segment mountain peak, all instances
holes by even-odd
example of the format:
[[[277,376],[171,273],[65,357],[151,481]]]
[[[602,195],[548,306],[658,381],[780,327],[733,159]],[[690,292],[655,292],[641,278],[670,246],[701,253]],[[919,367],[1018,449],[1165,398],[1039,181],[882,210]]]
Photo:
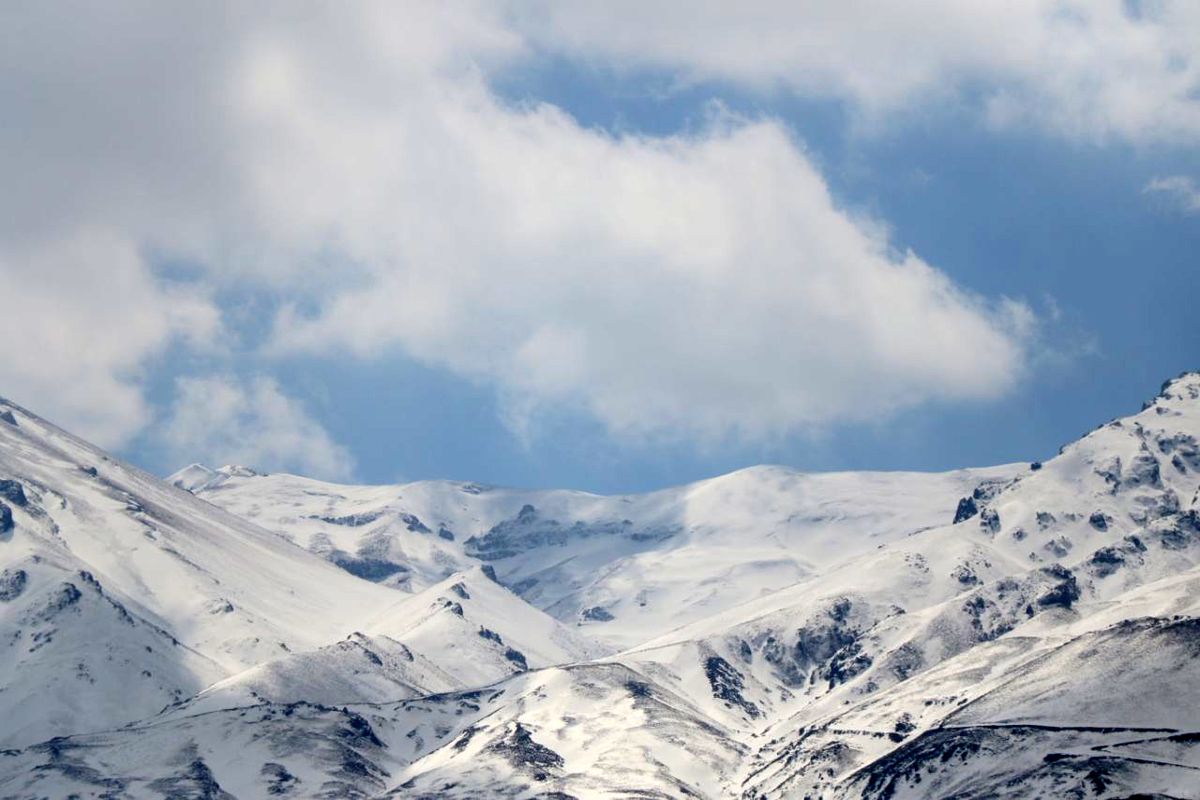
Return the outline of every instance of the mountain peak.
[[[167,477],[166,482],[193,493],[215,488],[233,477],[245,478],[258,476],[262,474],[249,467],[240,465],[230,464],[214,469],[198,462],[190,464]]]
[[[1155,398],[1155,402],[1160,400],[1175,401],[1193,401],[1200,400],[1200,370],[1195,371],[1185,371],[1175,378],[1167,380],[1163,383],[1158,396]]]

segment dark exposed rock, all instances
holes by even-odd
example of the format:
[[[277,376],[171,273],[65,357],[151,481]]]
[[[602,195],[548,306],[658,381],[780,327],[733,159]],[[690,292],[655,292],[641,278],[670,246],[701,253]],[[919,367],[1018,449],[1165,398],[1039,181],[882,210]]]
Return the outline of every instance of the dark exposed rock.
[[[332,562],[346,571],[358,577],[372,581],[380,581],[400,572],[405,572],[409,569],[404,565],[378,558],[362,558],[339,552],[332,557]]]
[[[6,409],[0,413],[0,421],[13,426],[18,426],[17,420],[10,410]]]
[[[1095,511],[1089,516],[1088,521],[1093,528],[1099,531],[1107,531],[1111,517],[1106,516],[1102,511]]]
[[[859,776],[864,783],[860,796],[874,800],[886,800],[896,796],[904,787],[920,783],[922,774],[933,769],[930,765],[950,765],[964,763],[980,752],[991,732],[984,730],[968,728],[944,730],[936,729],[929,731],[872,763]]]
[[[1109,485],[1114,493],[1120,485],[1122,470],[1122,463],[1119,457],[1115,456],[1093,469],[1096,475],[1104,479],[1105,483]]]
[[[283,765],[272,762],[266,762],[260,770],[260,775],[267,783],[267,793],[273,795],[284,795],[289,793],[301,782],[299,778],[291,774]]]
[[[983,480],[972,492],[972,498],[981,504],[990,500],[997,496],[1001,491],[1011,485],[1012,481],[1000,478]]]
[[[494,642],[503,646],[503,640],[499,634],[485,627],[480,627],[478,634],[480,637]]]
[[[1063,535],[1047,542],[1043,546],[1043,550],[1051,554],[1056,558],[1063,558],[1070,552],[1073,547],[1072,541]]]
[[[73,583],[64,582],[52,594],[38,613],[36,618],[43,621],[47,621],[78,603],[82,595],[78,588]]]
[[[983,508],[980,513],[980,525],[981,529],[988,533],[993,535],[1000,531],[1001,525],[999,514],[994,509],[988,508]]]
[[[8,602],[19,596],[24,590],[27,583],[27,573],[21,569],[4,569],[0,574],[0,602]]]
[[[1070,609],[1075,601],[1080,598],[1080,591],[1074,574],[1068,569],[1059,565],[1041,568],[1040,572],[1054,581],[1053,585],[1037,598],[1036,602],[1038,606],[1043,608],[1056,607]]]
[[[817,674],[826,680],[830,689],[855,677],[870,667],[873,663],[870,656],[863,652],[861,642],[857,640],[836,652],[830,659],[826,666],[818,669]]]
[[[81,472],[92,477],[98,477],[98,471],[96,467],[92,466],[80,466],[79,468]]]
[[[454,541],[456,537],[454,533],[448,529],[444,527],[439,527],[437,534],[441,539],[449,541]]]
[[[1158,532],[1158,538],[1164,548],[1171,550],[1182,550],[1200,540],[1200,511],[1192,509],[1178,515],[1168,526]]]
[[[1038,511],[1036,514],[1036,520],[1040,530],[1044,530],[1055,524],[1057,521],[1054,515],[1048,512]]]
[[[1042,462],[1038,461],[1035,461],[1030,464],[1031,471],[1037,471],[1041,470],[1043,466]]]
[[[461,604],[456,601],[452,601],[447,598],[441,597],[438,604],[435,606],[449,611],[457,616],[464,617],[464,610]]]
[[[18,481],[10,479],[0,480],[0,498],[6,500],[14,506],[21,507],[25,507],[28,501],[23,487]]]
[[[1146,546],[1138,536],[1128,536],[1122,543],[1098,549],[1087,562],[1090,571],[1096,578],[1103,578],[1114,573],[1132,561],[1141,561],[1140,555],[1146,551]]]
[[[487,750],[503,757],[514,767],[530,773],[534,779],[539,781],[547,779],[550,771],[560,769],[564,764],[563,758],[553,750],[534,741],[528,729],[519,722],[515,722],[513,730],[503,738],[489,745]]]
[[[0,502],[0,535],[13,530],[14,526],[12,511],[6,504]]]
[[[614,616],[606,609],[600,606],[594,606],[581,611],[581,618],[585,621],[605,622],[613,620]]]
[[[958,524],[974,516],[978,513],[978,507],[975,501],[972,497],[962,497],[958,504],[953,522],[953,524]]]
[[[526,657],[522,652],[509,646],[504,653],[505,658],[512,663],[521,671],[525,671],[529,669]]]
[[[409,531],[425,534],[431,533],[431,529],[426,525],[415,515],[408,513],[401,513],[399,517]]]
[[[452,592],[462,599],[470,599],[470,595],[467,590],[464,584],[460,582],[454,584],[450,587],[450,591]]]
[[[1159,438],[1158,445],[1160,452],[1171,457],[1171,463],[1176,470],[1181,473],[1186,473],[1190,470],[1200,470],[1200,444],[1193,435],[1186,434],[1177,434],[1173,436]]]
[[[795,644],[790,648],[769,635],[762,648],[764,659],[774,667],[781,680],[789,685],[799,686],[817,678],[828,680],[839,680],[845,678],[847,669],[853,669],[853,662],[862,663],[855,648],[860,632],[849,625],[852,608],[851,600],[843,597],[833,601],[825,611],[797,630]]]
[[[351,747],[363,747],[372,746],[380,748],[385,747],[384,743],[378,738],[370,724],[363,716],[344,708],[340,711],[346,716],[346,723],[338,731],[338,737]]]
[[[791,686],[799,686],[806,682],[808,671],[808,665],[802,665],[798,664],[791,649],[773,636],[767,636],[762,645],[762,653],[765,660],[774,667],[776,672],[784,683]]]
[[[719,656],[713,654],[704,661],[704,671],[711,688],[713,697],[724,701],[727,705],[740,707],[750,718],[757,718],[761,713],[758,706],[743,696],[744,676],[727,661]]]
[[[236,800],[234,796],[224,791],[217,782],[207,764],[201,758],[196,758],[187,767],[185,771],[177,775],[152,781],[148,787],[173,800]]]
[[[904,740],[911,733],[916,729],[917,725],[913,722],[911,714],[905,712],[897,720],[892,731],[889,735],[889,739],[894,742],[899,742]]]
[[[367,525],[377,520],[385,513],[381,511],[375,511],[338,516],[321,516],[317,515],[310,517],[327,523],[342,526],[355,527]]]
[[[486,564],[481,567],[481,572],[492,581],[498,582],[497,574],[494,567],[490,564]]]
[[[1161,487],[1161,478],[1159,461],[1143,443],[1142,450],[1130,463],[1128,468],[1122,473],[1121,488],[1127,488],[1146,487],[1157,488]]]
[[[964,586],[968,586],[977,585],[980,581],[974,571],[967,564],[960,564],[953,570],[952,575],[958,583]]]
[[[1010,612],[1003,608],[991,597],[984,594],[975,593],[963,605],[961,609],[967,616],[974,630],[976,639],[980,641],[991,641],[1008,632],[1015,626],[1015,622]]]
[[[909,641],[897,648],[887,659],[886,665],[899,680],[906,680],[920,670],[924,665],[924,657],[920,649]]]
[[[467,726],[462,732],[456,740],[452,744],[452,748],[459,752],[465,750],[474,736],[480,729],[474,726]]]
[[[1178,496],[1174,491],[1168,490],[1133,497],[1135,508],[1130,511],[1130,518],[1138,524],[1145,524],[1150,521],[1175,514],[1180,510],[1180,502]]]
[[[235,609],[234,605],[226,598],[217,598],[208,604],[207,609],[209,614],[223,614],[232,613]]]

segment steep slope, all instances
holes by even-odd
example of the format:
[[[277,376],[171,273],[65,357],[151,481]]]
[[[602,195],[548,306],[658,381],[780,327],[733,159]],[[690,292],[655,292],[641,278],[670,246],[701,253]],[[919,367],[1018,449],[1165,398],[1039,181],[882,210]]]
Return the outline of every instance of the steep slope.
[[[388,637],[354,633],[341,641],[313,650],[284,655],[214,683],[194,697],[175,704],[165,715],[172,718],[266,703],[285,704],[302,702],[329,706],[362,703],[378,703],[463,689],[465,685],[425,656]]]
[[[307,703],[258,705],[164,720],[106,733],[59,739],[19,751],[0,751],[0,797],[58,796],[154,798],[169,797],[406,797],[470,798],[489,797],[705,797],[729,778],[745,749],[681,698],[621,665],[579,665],[517,674],[488,689],[429,696],[395,703],[337,708]]]
[[[678,488],[641,495],[605,497],[578,492],[509,490],[457,482],[424,482],[399,486],[361,487],[332,485],[290,475],[260,475],[244,467],[207,468],[194,464],[168,479],[208,500],[282,534],[356,574],[417,592],[470,565],[486,563],[519,595],[564,623],[583,626],[589,635],[623,648],[790,584],[835,562],[940,522],[953,512],[956,497],[985,481],[1010,479],[1023,468],[1015,466],[937,474],[905,473],[847,473],[811,475],[776,467],[758,467]]]
[[[0,401],[0,593],[0,720],[0,743],[10,745],[57,733],[94,729],[136,719],[193,693],[217,679],[290,650],[310,649],[344,637],[360,620],[395,602],[395,591],[360,580],[268,532],[116,460],[15,405]]]
[[[327,705],[388,702],[400,699],[451,692],[491,684],[526,670],[588,660],[607,651],[532,607],[500,585],[478,567],[447,579],[414,596],[404,595],[362,620],[364,630],[316,650],[288,653],[217,682],[192,699],[174,705],[172,717],[254,704],[306,702]]]
[[[376,617],[368,631],[385,635],[424,655],[466,688],[490,684],[515,672],[592,659],[607,652],[607,648],[595,643],[534,608],[499,584],[479,567],[456,574],[416,595],[399,601]]]
[[[943,742],[933,732],[964,720],[948,715],[1001,670],[1016,669],[1021,687],[1040,686],[1039,703],[1059,691],[1066,699],[1032,724],[1088,728],[1159,727],[1172,737],[1200,729],[1200,669],[1188,654],[1197,609],[1195,567],[1200,561],[1200,472],[1192,462],[1200,426],[1200,375],[1173,380],[1143,413],[1105,426],[1064,449],[1061,455],[1014,481],[980,486],[949,525],[920,533],[764,599],[679,631],[621,658],[661,664],[660,680],[699,689],[705,677],[721,707],[709,712],[767,740],[747,765],[745,792],[826,796],[889,796],[903,784],[910,797],[954,792],[929,785],[931,771],[946,771],[947,786],[972,797],[1036,794],[1060,794],[1071,780],[1081,785],[1095,764],[1077,774],[1066,763],[1022,777],[1005,772],[1009,763],[1040,760],[1052,745],[1046,734],[995,744],[997,757],[973,762],[977,776],[959,786],[960,771],[938,765],[957,750],[915,747],[889,760],[907,738]],[[1110,769],[1114,793],[1124,786],[1187,786],[1194,776],[1168,766],[1147,771]],[[1042,663],[1036,679],[1005,659],[1069,646],[1089,656]],[[1011,692],[995,702],[996,713],[1019,707],[1020,692]],[[952,665],[966,677],[956,683],[934,670]],[[1137,666],[1115,674],[1104,667],[1116,660]],[[1115,626],[1109,635],[1095,633],[1101,625]],[[1112,703],[1112,691],[1120,692],[1124,703]],[[980,725],[1002,724],[992,716]]]
[[[1200,373],[1171,381],[1143,412],[1098,428],[1044,464],[949,476],[830,476],[826,483],[768,468],[675,490],[696,514],[663,538],[633,536],[680,517],[662,493],[627,499],[629,525],[608,526],[614,499],[552,492],[532,496],[495,489],[496,519],[453,557],[485,566],[555,613],[541,613],[475,565],[409,594],[373,585],[390,599],[357,619],[360,634],[268,660],[136,725],[0,752],[0,796],[131,796],[457,797],[958,798],[1200,796]],[[654,556],[668,570],[697,559],[697,570],[645,581],[685,609],[648,625],[625,608],[636,584],[615,594],[613,621],[559,615],[560,601],[581,602],[634,577],[628,564]],[[685,580],[725,580],[739,545],[752,577],[763,552],[780,552],[801,568],[798,580],[771,593],[717,586],[709,613],[689,622]],[[267,479],[242,470],[192,471],[199,493],[253,505],[251,487]],[[53,577],[1,580],[26,616],[50,604],[55,584],[79,574],[55,562]],[[657,634],[614,654],[587,638],[615,623],[607,639]],[[928,526],[908,526],[936,506],[943,515]],[[460,484],[436,484],[437,490],[484,498]],[[828,502],[802,496],[805,486],[828,492]],[[922,494],[934,486],[953,491],[936,502]],[[268,476],[289,487],[311,486],[289,476]],[[260,516],[279,513],[273,499],[258,506]],[[431,534],[405,528],[393,541]],[[20,511],[18,535],[34,524]],[[671,618],[688,624],[661,631]]]

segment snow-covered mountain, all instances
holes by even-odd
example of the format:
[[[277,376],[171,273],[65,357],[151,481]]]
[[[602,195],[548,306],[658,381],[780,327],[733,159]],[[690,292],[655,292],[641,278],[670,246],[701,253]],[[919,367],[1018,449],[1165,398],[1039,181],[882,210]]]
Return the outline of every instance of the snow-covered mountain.
[[[359,576],[409,591],[420,591],[453,573],[482,563],[518,595],[568,625],[580,626],[591,637],[623,648],[784,587],[833,564],[952,517],[958,498],[982,483],[1010,480],[1028,468],[1024,464],[944,473],[853,473],[805,474],[779,467],[757,467],[689,485],[647,494],[609,497],[569,491],[525,491],[446,481],[430,481],[394,486],[341,486],[285,474],[262,475],[247,467],[229,466],[216,470],[193,464],[167,480],[283,536]]]
[[[522,491],[448,482],[353,488],[235,467],[190,467],[159,483],[14,406],[1,406],[0,477],[0,718],[0,797],[612,797],[795,798],[1200,797],[1200,373],[1174,379],[1139,414],[1103,425],[1045,462],[934,475],[887,473],[802,474],[767,466],[648,495],[603,497],[568,491]]]

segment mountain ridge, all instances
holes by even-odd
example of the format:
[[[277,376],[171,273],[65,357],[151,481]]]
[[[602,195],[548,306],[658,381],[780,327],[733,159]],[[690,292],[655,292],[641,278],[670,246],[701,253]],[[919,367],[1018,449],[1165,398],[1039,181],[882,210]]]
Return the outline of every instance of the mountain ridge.
[[[0,468],[27,493],[5,545],[41,542],[36,570],[5,549],[3,568],[25,570],[25,582],[0,604],[0,631],[55,604],[108,611],[115,645],[152,635],[178,636],[169,613],[139,627],[137,612],[155,605],[129,599],[130,626],[116,608],[136,593],[112,568],[81,576],[80,514],[90,500],[103,527],[90,533],[121,545],[128,517],[191,522],[172,529],[182,554],[226,570],[192,540],[226,518],[260,550],[371,599],[349,632],[276,654],[196,689],[180,685],[166,710],[96,734],[63,728],[63,737],[0,752],[0,795],[315,797],[509,797],[916,798],[1196,796],[1200,748],[1200,373],[1184,373],[1138,413],[1103,424],[1042,463],[935,476],[842,474],[816,482],[766,468],[692,491],[615,498],[429,482],[398,487],[342,487],[234,468],[218,482],[194,468],[199,495],[247,514],[214,513],[185,494],[138,493],[118,464],[102,463],[93,477],[72,460],[33,470],[46,447],[0,434]],[[355,574],[371,558],[386,563],[409,557],[407,579]],[[50,671],[46,677],[88,698],[87,680]],[[88,645],[87,628],[58,625],[56,636]],[[220,645],[182,625],[183,637],[228,658]],[[670,613],[638,613],[639,603],[667,605]],[[361,560],[335,569],[339,552]],[[67,531],[58,544],[47,519]]]

